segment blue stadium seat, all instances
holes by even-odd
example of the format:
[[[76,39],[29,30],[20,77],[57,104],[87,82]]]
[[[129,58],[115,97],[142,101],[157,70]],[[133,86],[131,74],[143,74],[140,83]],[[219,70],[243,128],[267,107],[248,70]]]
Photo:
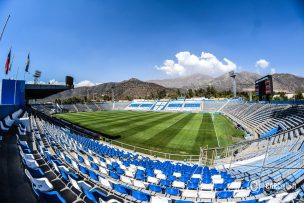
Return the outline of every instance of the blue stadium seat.
[[[48,192],[39,192],[40,200],[40,202],[51,203],[66,203],[65,199],[56,191],[52,191]]]
[[[148,190],[150,190],[157,193],[161,193],[162,191],[162,187],[158,185],[150,184],[148,188],[150,189]]]
[[[78,158],[81,163],[84,163],[84,160],[82,156],[78,155]]]
[[[221,192],[217,192],[216,195],[217,198],[222,199],[232,198],[233,196],[233,192],[231,191],[219,191]]]
[[[128,194],[128,189],[125,187],[117,184],[113,184],[115,190],[120,193],[128,195],[129,193]]]
[[[162,179],[161,181],[160,179],[160,184],[164,186],[169,187],[171,186],[171,181]]]
[[[185,200],[175,200],[175,203],[193,203],[193,201]]]
[[[175,188],[169,188],[169,187],[165,189],[165,193],[171,195],[175,196],[179,196],[180,194],[180,190]]]
[[[187,184],[187,189],[197,190],[198,188],[198,183],[191,183],[191,182]]]
[[[98,176],[96,173],[91,170],[87,169],[87,170],[89,173],[89,175],[93,180],[98,181],[99,181]]]
[[[140,201],[149,201],[150,197],[150,196],[145,193],[133,190],[132,191],[132,197]]]
[[[99,168],[95,163],[91,162],[91,164],[90,164],[92,168],[98,171],[99,169]]]
[[[253,199],[251,200],[243,200],[239,202],[241,203],[256,203],[257,201],[258,200]],[[262,203],[262,201],[260,201],[258,202]]]
[[[114,179],[120,179],[120,175],[117,174],[117,173],[110,171],[109,173],[110,177],[112,177]]]
[[[227,185],[225,184],[214,184],[214,188],[219,191],[219,190],[223,190],[227,188]]]
[[[87,174],[88,173],[86,168],[81,165],[78,165],[79,169],[83,174]]]
[[[41,169],[39,168],[33,168],[35,169],[28,167],[27,168],[28,172],[29,171],[33,178],[41,178],[45,176],[45,175]]]

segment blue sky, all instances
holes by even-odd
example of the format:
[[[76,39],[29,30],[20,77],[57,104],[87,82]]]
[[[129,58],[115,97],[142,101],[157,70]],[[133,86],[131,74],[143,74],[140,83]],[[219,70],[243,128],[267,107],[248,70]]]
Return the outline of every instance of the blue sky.
[[[11,18],[0,44],[0,66],[4,67],[8,50],[12,46],[15,57],[11,76],[15,76],[19,66],[19,79],[23,78],[24,69],[27,53],[31,49],[31,61],[30,72],[38,69],[42,71],[42,80],[47,81],[53,79],[63,81],[65,75],[72,75],[77,82],[88,80],[97,83],[111,81],[119,81],[133,77],[144,80],[165,78],[196,73],[204,73],[216,76],[231,69],[252,71],[266,74],[272,71],[281,72],[287,72],[304,76],[304,4],[299,1],[235,0],[230,1],[162,0],[78,0],[69,1],[55,0],[50,1],[42,0],[28,0],[24,1],[10,0],[0,0],[0,24],[2,29],[6,16],[10,14]],[[262,59],[269,64],[264,63],[257,65],[256,62]],[[4,78],[4,71],[0,71],[0,77]],[[27,80],[32,80],[32,76],[27,75]],[[231,62],[229,66],[224,58]]]

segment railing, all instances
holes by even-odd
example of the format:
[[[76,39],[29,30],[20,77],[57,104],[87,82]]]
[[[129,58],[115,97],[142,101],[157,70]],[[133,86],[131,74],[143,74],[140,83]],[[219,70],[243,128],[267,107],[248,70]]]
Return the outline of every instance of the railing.
[[[249,140],[243,141],[238,143],[223,147],[210,148],[206,147],[201,147],[200,150],[200,160],[199,162],[210,166],[216,164],[214,163],[219,164],[218,160],[223,160],[223,162],[225,158],[228,158],[228,162],[231,162],[234,156],[245,149],[250,145],[253,143],[257,143],[257,145],[259,145],[267,140],[273,140],[273,138],[280,136],[284,136],[285,134],[300,128],[304,126],[304,124],[303,124],[292,129],[278,133],[273,135],[258,139],[253,140]]]
[[[103,137],[102,136],[102,141],[111,144],[109,145],[114,145],[120,147],[124,149],[127,149],[133,152],[136,152],[151,156],[157,158],[161,158],[178,161],[193,162],[198,162],[200,158],[199,159],[200,155],[189,155],[177,154],[162,152],[154,150],[136,146],[125,143],[119,141],[113,140]]]

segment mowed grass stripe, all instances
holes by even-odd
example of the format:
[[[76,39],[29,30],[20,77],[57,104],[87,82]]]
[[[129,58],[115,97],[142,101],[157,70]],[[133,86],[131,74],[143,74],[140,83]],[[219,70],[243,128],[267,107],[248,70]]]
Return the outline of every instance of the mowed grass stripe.
[[[56,115],[56,116],[87,128],[107,134],[109,137],[113,136],[112,138],[125,143],[137,146],[162,152],[185,154],[199,154],[199,147],[208,145],[209,147],[213,147],[217,146],[217,141],[215,133],[215,128],[219,138],[222,147],[226,143],[236,142],[243,133],[234,128],[233,124],[225,116],[214,114],[214,124],[210,114],[208,113],[202,114],[178,112],[180,113],[166,112],[146,112],[124,111],[99,111],[97,112],[73,113]],[[237,136],[236,140],[231,138]]]
[[[140,125],[137,125],[136,123],[135,127],[129,128],[123,131],[118,132],[117,135],[123,135],[122,141],[123,140],[125,140],[131,143],[134,142],[138,142],[138,137],[136,136],[139,132],[139,134],[144,131],[147,131],[153,128],[161,123],[165,122],[173,118],[176,118],[177,115],[173,113],[160,117],[156,117],[148,121],[149,122],[144,121],[144,124]]]
[[[148,123],[155,121],[155,120],[158,121],[164,117],[168,117],[168,115],[166,114],[154,114],[156,115],[151,115],[147,117],[143,118],[144,117],[134,117],[126,119],[125,118],[123,122],[112,122],[108,124],[105,126],[109,131],[109,133],[117,135],[132,135],[132,131],[130,131],[130,129],[138,127],[144,128],[150,124]],[[121,133],[121,132],[125,132],[126,133]]]
[[[233,137],[237,137],[239,139],[243,137],[244,136],[244,132],[240,130],[235,128],[234,126],[225,116],[221,115],[215,115],[214,120],[214,124],[216,131],[217,135],[218,135],[221,146],[228,145],[233,143]]]
[[[123,119],[118,119],[111,121],[104,122],[100,125],[95,126],[96,128],[100,127],[101,130],[109,132],[112,132],[112,128],[114,130],[116,129],[128,127],[134,123],[145,120],[150,120],[148,119],[161,116],[163,115],[147,114],[143,116],[134,116]]]
[[[105,124],[112,123],[122,122],[126,119],[130,120],[130,118],[136,118],[141,117],[139,118],[144,118],[148,116],[152,116],[151,114],[147,113],[148,114],[132,115],[123,115],[109,118],[99,117],[94,117],[92,118],[88,116],[87,118],[83,118],[82,120],[74,119],[74,121],[75,121],[82,126],[86,127],[87,126],[93,126],[97,127],[100,125],[105,126],[109,126]]]
[[[206,145],[208,145],[208,147],[216,147],[218,146],[217,141],[216,135],[215,133],[213,121],[211,115],[209,113],[205,113],[203,119],[204,126],[203,127],[201,130],[201,132],[205,138],[204,143]]]
[[[119,120],[112,122],[110,122],[107,126],[110,128],[117,128],[125,126],[133,125],[137,123],[138,122],[143,122],[141,121],[148,122],[150,118],[151,119],[154,119],[152,118],[158,117],[165,116],[165,114],[160,114],[154,113],[152,114],[147,114],[144,116],[134,116],[130,117],[127,119]]]
[[[191,147],[194,149],[195,149],[199,148],[203,146],[203,148],[206,144],[205,145],[205,140],[207,139],[204,134],[203,131],[204,133],[205,123],[203,122],[204,120],[203,121],[204,117],[204,114],[200,114],[202,115],[202,117],[198,131],[196,135],[195,142],[193,146]]]
[[[164,147],[166,147],[169,142],[181,131],[183,127],[187,125],[190,120],[196,115],[194,114],[188,114],[183,118],[179,120],[171,126],[170,127],[165,129],[151,138],[147,140],[147,143],[153,143],[153,145],[161,148]]]
[[[106,120],[117,120],[117,118],[127,118],[134,115],[139,116],[144,116],[144,114],[141,114],[139,115],[135,113],[133,114],[127,113],[127,110],[125,113],[123,112],[120,113],[118,111],[117,114],[107,114],[103,113],[103,112],[99,114],[87,115],[67,115],[67,117],[65,115],[67,114],[59,115],[57,116],[60,117],[73,118],[73,120],[80,122],[84,122],[94,120],[96,119],[101,120],[101,119]]]
[[[202,115],[200,114],[192,114],[194,115],[185,125],[176,135],[174,138],[170,140],[166,146],[166,148],[173,150],[180,149],[176,151],[183,154],[197,154],[199,151],[199,147],[197,148],[192,148],[195,144],[195,134],[198,134],[199,128],[202,122]]]
[[[141,146],[148,146],[147,141],[147,140],[152,138],[157,134],[164,130],[165,129],[170,128],[170,126],[171,126],[179,120],[185,117],[186,115],[187,114],[179,113],[174,113],[175,116],[171,118],[164,121],[160,122],[156,125],[151,127],[151,128],[144,130],[133,135],[132,134],[132,139]],[[149,144],[151,144],[150,142]]]
[[[151,117],[167,115],[165,114],[161,114],[152,112],[144,112],[146,113],[141,112],[139,116],[131,115],[114,118],[110,120],[103,119],[103,118],[98,119],[96,118],[92,120],[88,117],[85,121],[80,122],[76,121],[77,124],[82,126],[93,130],[96,131],[110,135],[114,135],[113,132],[119,128],[124,128],[124,126],[130,127],[129,126],[131,121],[132,122],[136,122],[142,120],[147,120]]]

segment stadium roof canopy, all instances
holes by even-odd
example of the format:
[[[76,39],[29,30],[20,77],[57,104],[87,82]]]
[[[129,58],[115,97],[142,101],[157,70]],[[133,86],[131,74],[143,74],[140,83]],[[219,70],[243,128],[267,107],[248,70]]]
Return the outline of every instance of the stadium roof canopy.
[[[59,85],[41,84],[26,84],[25,86],[25,90],[26,100],[33,99],[42,99],[52,95],[67,90],[72,88],[66,85]]]

